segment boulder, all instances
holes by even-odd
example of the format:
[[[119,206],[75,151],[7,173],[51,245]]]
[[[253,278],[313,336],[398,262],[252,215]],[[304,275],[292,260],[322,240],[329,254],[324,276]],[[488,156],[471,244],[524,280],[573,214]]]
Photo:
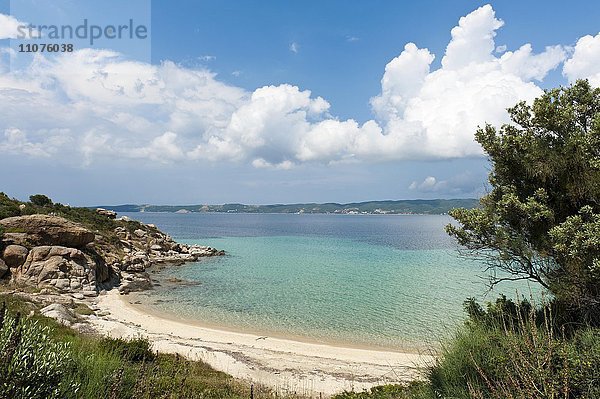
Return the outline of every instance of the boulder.
[[[8,267],[15,268],[21,266],[25,261],[27,257],[28,253],[28,249],[23,246],[19,245],[8,245],[3,252],[2,258]]]
[[[114,211],[101,208],[98,208],[94,211],[100,215],[107,217],[111,219],[116,219],[117,213]]]
[[[4,277],[7,273],[9,271],[9,267],[6,264],[1,258],[0,260],[0,279]]]
[[[38,286],[45,285],[50,285],[62,292],[68,292],[79,289],[80,287],[93,285],[95,288],[96,278],[96,264],[91,258],[79,250],[74,248],[69,248],[58,246],[40,246],[34,248],[30,251],[24,264],[16,269],[15,280]]]
[[[37,214],[33,215],[19,216],[7,218],[0,220],[0,225],[10,233],[12,229],[14,232],[27,234],[27,240],[35,245],[50,245],[80,248],[94,241],[95,234],[75,223],[61,217]]]
[[[63,305],[58,303],[54,303],[45,307],[40,310],[40,313],[44,316],[52,318],[56,320],[60,323],[64,325],[69,326],[77,321],[77,319],[73,313]]]
[[[133,233],[137,236],[141,238],[145,237],[147,233],[143,230],[139,229],[135,229]]]

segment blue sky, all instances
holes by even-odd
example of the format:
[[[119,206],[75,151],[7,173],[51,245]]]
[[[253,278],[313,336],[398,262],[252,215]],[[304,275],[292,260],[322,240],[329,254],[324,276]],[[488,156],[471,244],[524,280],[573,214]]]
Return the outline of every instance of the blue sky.
[[[515,2],[439,1],[421,2],[377,1],[169,1],[99,2],[65,0],[41,4],[33,0],[0,3],[0,57],[0,175],[0,190],[20,198],[42,191],[60,202],[82,205],[130,203],[243,203],[342,202],[384,199],[473,197],[483,194],[489,165],[472,137],[476,126],[488,122],[498,125],[507,121],[503,109],[519,100],[532,100],[544,89],[585,77],[600,85],[600,4],[593,2]],[[99,25],[118,24],[131,18],[150,26],[149,40],[101,40],[94,46],[75,39],[76,52],[35,56],[17,53],[19,43],[41,43],[40,39],[16,40],[12,30],[20,24],[77,24],[84,18]]]

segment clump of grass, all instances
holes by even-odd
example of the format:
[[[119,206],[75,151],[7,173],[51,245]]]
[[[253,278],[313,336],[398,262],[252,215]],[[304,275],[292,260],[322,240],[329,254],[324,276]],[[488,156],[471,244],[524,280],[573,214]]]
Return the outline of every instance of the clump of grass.
[[[517,303],[508,302],[502,297],[495,305],[489,305],[487,311],[474,306],[471,300],[466,305],[470,315],[469,321],[444,348],[436,366],[430,372],[429,380],[435,393],[440,397],[501,399],[518,398],[600,398],[600,329],[581,325],[574,331],[571,325],[567,334],[567,327],[557,324],[551,310],[552,306],[545,305],[538,308],[527,302]]]
[[[100,340],[99,345],[101,349],[115,354],[124,360],[132,362],[150,361],[154,359],[155,355],[151,349],[151,343],[146,339],[142,338],[138,338],[127,340],[120,338],[115,338],[105,337]]]
[[[361,392],[346,392],[333,396],[333,399],[428,399],[434,397],[430,385],[422,381],[418,381],[408,384],[386,385],[374,387],[367,391]]]
[[[93,310],[90,307],[83,303],[78,303],[74,306],[73,310],[76,314],[80,315],[84,315],[86,316],[94,314]]]

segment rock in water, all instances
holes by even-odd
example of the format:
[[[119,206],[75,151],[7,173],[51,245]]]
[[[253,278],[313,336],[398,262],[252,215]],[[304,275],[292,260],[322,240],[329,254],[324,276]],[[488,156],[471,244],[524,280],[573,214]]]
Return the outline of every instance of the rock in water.
[[[18,232],[27,234],[27,240],[34,245],[53,245],[78,248],[81,248],[94,241],[95,234],[75,223],[61,217],[35,214],[37,215],[32,215],[12,217],[0,220],[0,225],[6,230],[13,230]]]
[[[15,268],[20,266],[24,263],[26,259],[28,254],[28,249],[20,245],[8,245],[4,250],[2,257],[8,267]]]

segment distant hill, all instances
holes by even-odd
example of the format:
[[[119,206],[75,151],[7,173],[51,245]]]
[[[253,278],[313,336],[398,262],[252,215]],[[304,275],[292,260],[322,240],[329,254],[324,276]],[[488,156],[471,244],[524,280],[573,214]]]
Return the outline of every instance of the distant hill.
[[[477,207],[479,203],[477,199],[436,199],[432,200],[396,200],[360,202],[343,204],[335,203],[310,203],[288,204],[256,205],[234,204],[212,205],[135,205],[131,204],[101,207],[118,212],[163,212],[186,213],[214,212],[225,213],[322,213],[345,214],[444,214],[453,208],[472,208]]]

